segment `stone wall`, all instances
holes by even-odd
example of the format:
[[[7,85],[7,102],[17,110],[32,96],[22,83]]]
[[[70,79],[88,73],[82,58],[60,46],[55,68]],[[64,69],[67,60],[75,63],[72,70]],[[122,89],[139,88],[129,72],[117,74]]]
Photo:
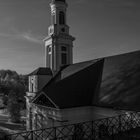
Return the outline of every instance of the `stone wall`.
[[[62,125],[61,120],[62,120],[61,116],[60,111],[59,109],[44,107],[39,105],[32,104],[32,109],[33,107],[32,114],[33,112],[32,121],[33,128],[34,130],[39,129],[41,129],[49,127],[53,127]]]

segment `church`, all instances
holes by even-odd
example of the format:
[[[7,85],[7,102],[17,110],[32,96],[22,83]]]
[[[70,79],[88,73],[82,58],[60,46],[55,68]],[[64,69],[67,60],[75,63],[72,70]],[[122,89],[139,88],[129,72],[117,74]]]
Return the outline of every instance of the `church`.
[[[70,28],[67,24],[67,9],[68,5],[66,0],[52,0],[50,4],[51,12],[51,25],[48,29],[48,36],[44,39],[45,45],[45,61],[46,67],[38,68],[29,74],[29,90],[26,94],[27,114],[27,130],[33,130],[51,127],[90,121],[101,118],[113,116],[118,114],[118,111],[114,111],[115,109],[120,110],[136,110],[140,109],[139,101],[140,97],[139,90],[140,92],[140,51],[113,56],[87,61],[82,62],[73,64],[73,42],[76,38],[69,34],[69,28]]]

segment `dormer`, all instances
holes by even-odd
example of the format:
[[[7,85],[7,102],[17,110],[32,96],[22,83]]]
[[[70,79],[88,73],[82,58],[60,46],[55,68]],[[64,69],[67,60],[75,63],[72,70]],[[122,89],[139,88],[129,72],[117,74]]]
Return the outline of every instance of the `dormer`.
[[[39,68],[37,69],[30,74],[29,75],[29,79],[28,77],[29,81],[29,92],[32,93],[36,93],[40,91],[50,80],[52,77],[52,72],[50,68]]]

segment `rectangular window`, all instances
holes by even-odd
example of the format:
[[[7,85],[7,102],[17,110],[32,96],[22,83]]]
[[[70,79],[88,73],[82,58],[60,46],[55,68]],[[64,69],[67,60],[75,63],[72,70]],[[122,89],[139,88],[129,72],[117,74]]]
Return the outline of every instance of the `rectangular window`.
[[[61,59],[62,65],[66,65],[67,63],[67,54],[66,53],[62,53],[61,55]]]

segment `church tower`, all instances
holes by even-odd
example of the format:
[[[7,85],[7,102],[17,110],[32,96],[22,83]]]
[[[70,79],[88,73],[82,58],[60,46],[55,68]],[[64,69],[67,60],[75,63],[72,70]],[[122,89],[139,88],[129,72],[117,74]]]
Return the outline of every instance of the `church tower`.
[[[50,67],[54,74],[55,73],[59,71],[62,66],[68,65],[73,63],[73,41],[76,39],[70,35],[69,32],[69,27],[67,24],[67,17],[66,15],[68,6],[65,0],[52,0],[51,4],[50,2],[51,12],[51,24],[49,28],[48,29],[48,36],[44,39],[45,45],[45,59],[46,67]]]

